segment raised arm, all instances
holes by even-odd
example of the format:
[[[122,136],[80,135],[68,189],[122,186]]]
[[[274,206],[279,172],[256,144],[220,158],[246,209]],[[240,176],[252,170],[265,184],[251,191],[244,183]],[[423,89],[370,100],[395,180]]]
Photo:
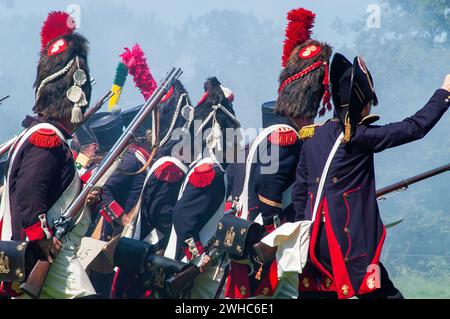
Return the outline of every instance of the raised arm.
[[[381,126],[359,126],[351,143],[362,147],[374,152],[380,152],[386,149],[404,144],[423,138],[436,124],[447,110],[450,104],[450,74],[446,79],[442,88],[436,91],[425,106],[412,116],[407,118],[402,121]]]

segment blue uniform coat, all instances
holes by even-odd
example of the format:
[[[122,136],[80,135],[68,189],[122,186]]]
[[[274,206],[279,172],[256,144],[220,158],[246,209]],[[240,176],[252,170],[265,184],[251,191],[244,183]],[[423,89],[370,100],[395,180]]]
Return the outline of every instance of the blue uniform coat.
[[[308,273],[300,278],[300,287],[307,289],[316,289],[337,292],[339,298],[346,298],[371,292],[377,288],[376,271],[386,233],[378,208],[376,195],[374,165],[374,153],[423,138],[439,120],[448,108],[449,91],[441,89],[436,91],[428,103],[414,115],[399,122],[379,126],[370,124],[370,118],[363,120],[357,128],[354,136],[349,144],[341,144],[331,164],[323,191],[323,195],[312,231],[310,246],[310,267],[320,275],[313,278]],[[292,197],[297,220],[311,219],[316,194],[324,166],[335,141],[342,131],[339,121],[332,119],[315,130],[314,136],[304,142],[296,172],[296,181],[293,188]],[[319,228],[326,232],[326,244],[321,240],[323,233],[319,234]],[[320,221],[325,221],[322,228]]]

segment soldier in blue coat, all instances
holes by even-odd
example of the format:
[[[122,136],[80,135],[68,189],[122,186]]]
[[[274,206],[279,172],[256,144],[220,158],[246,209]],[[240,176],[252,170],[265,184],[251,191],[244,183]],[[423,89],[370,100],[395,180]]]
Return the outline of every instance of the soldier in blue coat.
[[[300,8],[292,10],[288,13],[288,23],[282,61],[283,69],[280,75],[277,101],[264,103],[262,107],[264,129],[253,143],[247,159],[249,164],[244,187],[249,191],[243,191],[240,197],[241,211],[240,217],[261,223],[268,234],[285,222],[292,222],[295,217],[290,195],[302,144],[300,137],[307,136],[315,117],[326,110],[327,105],[330,109],[328,83],[328,66],[332,51],[331,47],[310,37],[315,16],[311,11]],[[276,259],[262,265],[254,258],[249,258],[245,263],[241,260],[233,260],[230,264],[230,269],[226,292],[226,297],[233,298],[267,297],[278,298],[291,298],[297,295],[297,282],[278,281]],[[321,100],[324,107],[320,110]]]
[[[114,235],[120,233],[127,219],[127,215],[137,203],[145,178],[145,171],[137,173],[143,168],[150,157],[150,148],[146,136],[149,125],[145,124],[140,129],[137,134],[136,140],[125,153],[117,169],[107,180],[102,189],[102,194],[101,201],[97,209],[97,222],[102,224],[96,226],[101,228],[101,232],[100,239],[104,241],[110,241]],[[128,126],[142,106],[137,107],[120,113],[113,113],[91,124],[91,129],[99,146],[99,152],[103,154],[108,152],[121,136],[124,126]],[[90,278],[94,287],[101,298],[107,298],[109,297],[114,276],[114,272],[107,274],[102,274],[92,270],[90,273]]]
[[[450,96],[450,77],[447,78],[443,88],[436,91],[427,104],[414,115],[399,122],[383,125],[372,125],[379,117],[370,114],[371,106],[377,104],[378,100],[375,92],[372,78],[362,58],[356,57],[353,64],[340,54],[336,54],[331,65],[332,94],[335,110],[335,117],[315,129],[314,135],[303,143],[292,195],[297,220],[308,220],[312,218],[314,204],[323,170],[330,152],[338,137],[343,132],[343,139],[331,163],[322,192],[315,220],[312,227],[309,254],[309,263],[300,278],[299,289],[299,298],[348,298],[355,296],[366,298],[402,298],[401,294],[390,281],[386,270],[379,261],[386,234],[386,229],[380,217],[376,195],[374,165],[374,153],[423,138],[433,127],[448,109]]]

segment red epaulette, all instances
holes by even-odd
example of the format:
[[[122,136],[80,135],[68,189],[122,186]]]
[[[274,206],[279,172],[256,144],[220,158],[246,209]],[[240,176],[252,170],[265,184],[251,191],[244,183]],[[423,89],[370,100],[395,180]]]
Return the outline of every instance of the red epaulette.
[[[168,161],[166,161],[155,170],[154,173],[155,177],[159,180],[168,183],[174,183],[180,180],[183,176],[184,175],[182,170],[176,165],[172,162]]]
[[[272,133],[268,136],[268,141],[272,144],[282,146],[289,146],[295,144],[298,139],[298,137],[297,132],[290,128],[285,128],[283,127],[278,129]]]
[[[56,132],[50,129],[39,129],[39,130],[32,134],[29,138],[29,142],[33,145],[39,148],[44,148],[48,149],[55,148],[60,146],[64,143],[63,142],[60,138],[56,133]]]
[[[215,171],[214,170],[214,165],[206,163],[198,166],[194,168],[194,172],[190,175],[189,179],[189,183],[193,186],[197,188],[204,188],[212,184],[213,181],[216,175]]]

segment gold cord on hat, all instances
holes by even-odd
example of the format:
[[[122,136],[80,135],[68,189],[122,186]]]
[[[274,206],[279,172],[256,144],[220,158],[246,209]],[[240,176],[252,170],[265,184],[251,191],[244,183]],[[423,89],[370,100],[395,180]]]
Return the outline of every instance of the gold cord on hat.
[[[344,139],[343,139],[345,143],[348,143],[350,141],[351,135],[351,126],[348,111],[345,118],[344,133]]]

